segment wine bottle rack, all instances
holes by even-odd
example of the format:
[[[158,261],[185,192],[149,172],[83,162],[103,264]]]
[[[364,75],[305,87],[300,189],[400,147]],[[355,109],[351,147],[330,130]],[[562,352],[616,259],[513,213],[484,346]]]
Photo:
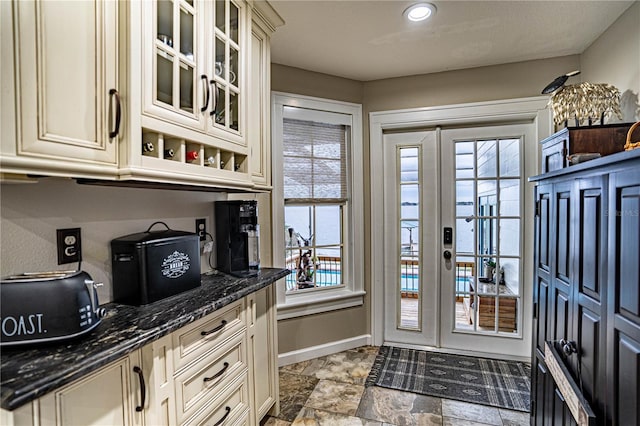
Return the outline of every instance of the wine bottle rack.
[[[151,131],[143,131],[142,138],[141,155],[145,157],[149,157],[161,160],[181,163],[191,165],[195,167],[202,167],[208,170],[221,170],[247,174],[249,173],[248,166],[248,159],[246,154],[226,149],[215,147],[173,136]]]

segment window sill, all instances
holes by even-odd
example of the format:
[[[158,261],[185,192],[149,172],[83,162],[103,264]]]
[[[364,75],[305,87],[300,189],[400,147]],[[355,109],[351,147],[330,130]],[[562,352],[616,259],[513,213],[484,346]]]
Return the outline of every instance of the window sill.
[[[320,295],[317,291],[309,294],[286,296],[286,302],[282,304],[277,305],[277,319],[281,320],[310,315],[363,305],[364,299],[365,291],[353,291],[345,289],[323,292],[327,294]]]

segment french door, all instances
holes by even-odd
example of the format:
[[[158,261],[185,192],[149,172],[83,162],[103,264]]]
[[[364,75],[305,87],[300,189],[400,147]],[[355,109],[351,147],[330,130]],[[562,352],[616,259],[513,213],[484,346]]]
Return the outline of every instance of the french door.
[[[526,356],[530,349],[524,338],[530,326],[523,312],[530,289],[523,278],[530,275],[529,227],[531,193],[525,177],[536,173],[534,124],[505,125],[384,133],[384,243],[385,253],[384,276],[384,343],[439,347],[456,350]]]
[[[437,247],[433,244],[437,236],[438,197],[437,148],[435,130],[384,134],[384,165],[385,185],[384,189],[385,243],[385,342],[392,343],[435,346],[438,340],[438,258]]]
[[[442,259],[441,278],[441,346],[445,348],[524,357],[529,355],[530,347],[527,336],[530,331],[530,319],[524,315],[525,304],[531,304],[531,287],[528,278],[532,273],[531,223],[533,216],[531,185],[527,183],[526,177],[536,174],[536,154],[537,144],[533,123],[523,124],[443,129],[441,133],[441,214],[442,228],[452,228],[451,244],[444,244],[442,249],[450,251],[450,259]]]

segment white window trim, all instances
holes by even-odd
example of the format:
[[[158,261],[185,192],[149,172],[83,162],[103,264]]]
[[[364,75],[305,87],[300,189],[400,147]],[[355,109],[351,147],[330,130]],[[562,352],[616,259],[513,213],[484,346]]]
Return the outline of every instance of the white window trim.
[[[272,199],[272,234],[273,262],[274,266],[285,267],[285,249],[284,232],[280,232],[284,219],[284,197],[282,145],[284,107],[288,106],[329,113],[336,113],[350,116],[351,137],[348,169],[350,173],[349,227],[345,241],[345,258],[349,260],[345,277],[345,286],[333,289],[295,294],[286,294],[286,287],[283,279],[278,282],[276,293],[278,320],[320,313],[362,305],[364,301],[364,210],[363,191],[364,185],[362,119],[362,106],[357,104],[280,92],[272,92],[271,110],[272,114],[272,178],[273,182]]]

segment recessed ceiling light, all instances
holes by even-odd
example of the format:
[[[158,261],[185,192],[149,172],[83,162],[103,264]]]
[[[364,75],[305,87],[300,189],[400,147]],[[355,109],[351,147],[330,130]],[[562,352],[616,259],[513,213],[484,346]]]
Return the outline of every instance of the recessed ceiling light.
[[[436,13],[436,8],[433,4],[429,3],[418,3],[409,7],[404,11],[403,15],[411,21],[416,22],[425,20]]]

